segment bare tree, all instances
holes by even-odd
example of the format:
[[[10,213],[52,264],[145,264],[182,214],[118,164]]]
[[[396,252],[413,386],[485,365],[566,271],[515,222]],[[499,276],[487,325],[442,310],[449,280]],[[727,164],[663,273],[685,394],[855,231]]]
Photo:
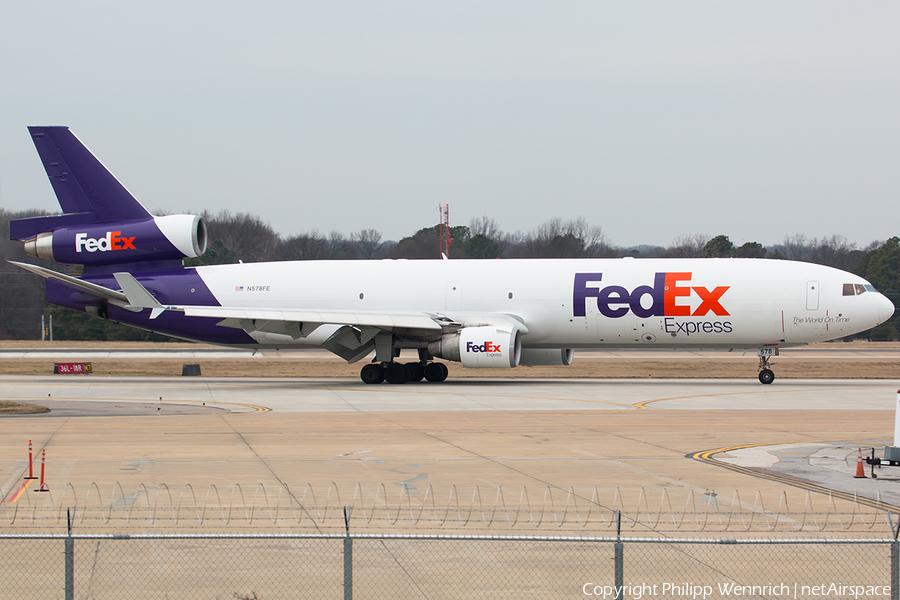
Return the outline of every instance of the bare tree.
[[[813,262],[846,270],[851,269],[857,265],[862,257],[862,253],[857,248],[855,243],[851,243],[844,237],[840,235],[833,235],[829,238],[824,238],[820,240],[813,240],[814,247],[810,262]]]
[[[331,249],[329,240],[315,229],[312,232],[289,237],[280,241],[274,254],[274,259],[282,261],[301,260],[318,260],[331,258]]]
[[[772,247],[773,252],[779,252],[788,259],[821,264],[851,271],[862,259],[866,251],[858,248],[855,243],[850,242],[844,237],[840,235],[833,235],[828,238],[808,238],[802,234],[797,234],[786,237],[783,243]]]
[[[503,256],[511,258],[573,258],[610,256],[615,254],[614,250],[609,246],[600,228],[589,225],[584,218],[566,221],[556,218],[545,222],[533,231],[523,235],[519,233],[506,236],[503,252]]]
[[[710,240],[711,236],[704,234],[694,234],[690,235],[682,235],[676,238],[666,251],[665,256],[671,258],[692,258],[699,257],[702,251]]]
[[[339,232],[333,231],[329,234],[328,241],[328,259],[345,259],[354,257],[354,252],[351,243]]]
[[[809,241],[804,234],[796,234],[792,236],[786,236],[782,245],[776,247],[785,257],[791,260],[802,261],[807,260],[812,253],[815,245],[815,240]]]
[[[279,237],[272,227],[256,216],[248,213],[231,213],[225,209],[214,215],[208,211],[204,211],[203,216],[209,228],[209,236],[211,240],[220,240],[226,249],[233,253],[236,258],[245,262],[255,262],[267,260],[273,256]]]
[[[469,229],[472,236],[481,235],[491,240],[498,242],[502,239],[503,234],[499,227],[498,223],[493,219],[486,216],[471,218]]]
[[[364,229],[357,233],[351,233],[350,244],[353,249],[354,257],[364,259],[372,259],[381,257],[383,248],[381,233],[373,229]]]

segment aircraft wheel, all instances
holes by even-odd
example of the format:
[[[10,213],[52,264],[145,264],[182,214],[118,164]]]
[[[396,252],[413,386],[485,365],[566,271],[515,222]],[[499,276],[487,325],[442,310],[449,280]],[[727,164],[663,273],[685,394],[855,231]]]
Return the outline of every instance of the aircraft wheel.
[[[379,364],[366,364],[361,370],[360,377],[363,382],[367,384],[378,384],[384,382],[384,368]]]
[[[432,382],[441,382],[447,379],[448,373],[447,367],[442,363],[428,363],[424,369],[424,376],[427,381]]]
[[[384,379],[387,383],[394,384],[399,384],[407,382],[407,372],[405,366],[401,364],[392,362],[384,368]]]
[[[406,363],[404,366],[406,370],[406,382],[417,382],[421,381],[424,377],[424,367],[419,363]]]
[[[775,377],[774,372],[769,369],[764,369],[758,374],[759,381],[763,384],[770,384],[774,381]]]

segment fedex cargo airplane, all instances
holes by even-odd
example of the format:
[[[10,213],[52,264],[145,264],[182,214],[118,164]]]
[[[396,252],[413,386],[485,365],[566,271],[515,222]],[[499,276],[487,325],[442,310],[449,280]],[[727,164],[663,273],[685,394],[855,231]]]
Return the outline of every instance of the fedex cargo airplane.
[[[185,268],[183,259],[202,255],[208,242],[205,221],[193,215],[152,216],[66,127],[30,127],[30,133],[64,214],[11,221],[10,238],[23,241],[28,255],[84,266],[79,278],[38,266],[14,263],[47,279],[47,301],[101,318],[187,340],[251,349],[324,348],[351,363],[373,356],[361,369],[361,380],[367,384],[446,380],[447,367],[439,358],[471,368],[514,368],[521,365],[570,365],[577,349],[628,348],[709,348],[758,350],[758,380],[767,385],[775,379],[768,360],[781,348],[840,338],[869,329],[889,319],[895,306],[864,279],[844,271],[809,263],[759,259],[631,259],[411,260],[356,260],[273,262]],[[419,361],[403,363],[397,361],[402,349],[416,349]]]

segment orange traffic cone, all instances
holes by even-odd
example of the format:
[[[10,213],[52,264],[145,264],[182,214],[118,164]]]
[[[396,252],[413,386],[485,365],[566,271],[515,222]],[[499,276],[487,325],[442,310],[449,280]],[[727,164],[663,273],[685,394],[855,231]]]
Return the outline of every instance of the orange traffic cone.
[[[856,473],[854,478],[865,478],[863,462],[861,456],[861,447],[858,450],[858,459]]]

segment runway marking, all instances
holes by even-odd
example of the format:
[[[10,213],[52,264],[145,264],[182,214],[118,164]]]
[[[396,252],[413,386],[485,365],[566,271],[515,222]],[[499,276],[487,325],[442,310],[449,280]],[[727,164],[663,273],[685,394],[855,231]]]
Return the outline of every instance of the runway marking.
[[[883,502],[879,502],[867,498],[818,485],[801,481],[797,479],[783,476],[772,473],[766,473],[753,469],[719,461],[711,457],[715,454],[729,452],[743,449],[797,443],[811,443],[824,442],[829,440],[804,440],[800,442],[768,443],[752,444],[740,446],[726,447],[696,452],[685,455],[685,457],[742,474],[783,484],[789,486],[861,504],[874,509],[887,509],[892,512],[900,514],[900,507]]]
[[[530,400],[555,400],[573,402],[604,404],[631,409],[634,405],[617,402],[598,400],[539,396],[523,396],[519,395],[449,392],[424,390],[372,389],[363,388],[301,387],[303,391],[349,392],[370,393],[415,394],[425,394],[443,396],[454,396],[489,397]],[[220,386],[224,389],[233,389],[242,387],[251,388],[258,388],[258,385],[248,384],[233,384],[224,382],[188,383],[161,382],[171,384],[167,387],[176,387],[195,388],[204,387],[208,388]],[[61,399],[91,401],[104,401],[125,400],[117,398],[106,398],[94,400],[84,397],[63,397]],[[97,380],[90,382],[72,382],[76,383],[89,383],[93,385],[122,385],[117,381],[110,381]],[[26,380],[21,380],[21,383],[32,385],[46,385],[45,383]],[[223,402],[216,402],[216,404],[231,404],[256,408],[265,408],[251,405]],[[270,412],[270,408],[253,412]],[[145,402],[153,402],[153,399],[149,399]],[[45,398],[39,397],[36,401]],[[170,403],[178,403],[174,401]]]
[[[163,402],[153,399],[140,399],[113,397],[95,398],[87,397],[55,396],[48,399],[51,401],[68,401],[101,403],[118,402],[129,404],[179,405],[204,405],[208,402],[213,406],[209,406],[212,408],[222,405],[237,406],[253,409],[251,413],[263,413],[273,411],[270,407],[243,403],[216,401],[207,401],[180,399],[163,400]],[[19,400],[26,402],[36,402],[47,401],[47,398],[41,397],[35,398],[19,398]],[[46,413],[38,416],[53,416],[52,413]]]
[[[295,385],[296,389],[304,391],[344,392],[392,394],[424,394],[436,396],[455,396],[465,398],[491,398],[590,403],[620,407],[620,410],[603,411],[603,414],[612,414],[657,408],[649,405],[665,401],[696,398],[762,394],[782,394],[810,392],[829,392],[840,391],[836,388],[773,389],[705,394],[695,394],[646,400],[631,404],[597,399],[482,393],[468,393],[464,391],[441,391],[421,389],[387,389],[326,387],[304,387]],[[204,388],[212,394],[212,388],[232,389],[239,388],[260,388],[259,383],[235,383],[222,381],[210,382],[158,382],[154,384],[167,387]],[[252,409],[254,413],[272,412],[271,408],[257,405],[228,402],[219,402],[212,398],[212,404],[239,406]],[[93,399],[86,397],[58,397],[67,400],[94,401],[136,401],[132,399],[111,398]],[[72,382],[94,385],[121,385],[120,381],[106,381],[99,379],[88,382]],[[839,389],[867,390],[878,389],[884,386],[864,386]],[[200,402],[189,400],[169,400],[173,404],[187,404]],[[47,383],[13,379],[29,385],[45,385]],[[145,402],[156,402],[151,399],[137,401]],[[672,411],[685,410],[676,408],[667,408]],[[32,401],[39,401],[44,398],[40,397]],[[33,399],[22,398],[27,402]]]
[[[226,404],[230,405],[246,407],[254,409],[252,412],[255,413],[261,413],[270,412],[273,410],[268,407],[256,405],[235,403],[221,402],[216,402],[216,404]]]
[[[423,394],[445,396],[476,397],[488,397],[530,400],[551,400],[605,404],[623,407],[631,407],[635,405],[617,402],[598,400],[540,396],[529,396],[502,394],[472,393],[452,392],[438,392],[415,390],[377,389],[367,389],[331,388],[326,387],[324,388],[305,388],[312,391],[357,392],[370,393],[413,394]]]
[[[33,480],[28,478],[20,487],[9,499],[4,502],[9,503],[16,503],[21,496],[30,485]]]
[[[631,406],[641,409],[651,408],[647,406],[653,403],[670,400],[710,397],[739,395],[760,394],[794,393],[799,392],[829,392],[838,391],[834,388],[813,388],[811,389],[796,389],[784,390],[780,389],[772,390],[768,389],[764,390],[733,392],[728,392],[709,394],[694,394],[682,396],[653,399],[639,402]],[[854,390],[865,390],[878,389],[884,386],[875,386],[871,387],[853,387]],[[668,409],[671,410],[680,410],[678,409]]]

